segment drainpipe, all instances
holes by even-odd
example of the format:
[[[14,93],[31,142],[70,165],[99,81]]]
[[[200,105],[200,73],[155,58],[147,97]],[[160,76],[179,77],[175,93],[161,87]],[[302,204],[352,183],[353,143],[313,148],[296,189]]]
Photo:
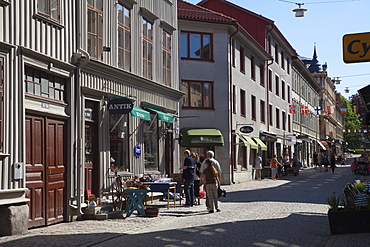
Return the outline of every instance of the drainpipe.
[[[77,176],[76,187],[77,193],[77,197],[78,217],[81,217],[83,214],[81,205],[83,200],[82,199],[83,195],[82,191],[83,179],[83,170],[84,166],[83,161],[84,161],[83,148],[83,121],[84,121],[82,105],[82,98],[80,78],[81,68],[85,65],[90,61],[90,56],[88,52],[81,48],[81,36],[82,16],[84,16],[82,13],[82,1],[80,0],[77,5],[76,12],[77,17],[78,21],[76,29],[77,45],[77,49],[80,53],[74,54],[74,59],[76,59],[77,65],[75,77],[75,107],[76,111],[75,126],[77,126],[76,132],[75,156],[75,167]],[[82,53],[83,55],[79,54]]]
[[[272,63],[273,65],[274,60],[272,59],[270,63],[267,63],[266,70],[266,75],[267,73],[266,79],[267,77],[266,95],[266,100],[268,105],[267,106],[267,117],[268,121],[267,126],[267,130],[269,133],[270,129],[270,123],[271,119],[269,118],[270,114],[269,107],[270,103],[269,100],[269,77],[268,68]],[[274,29],[274,25],[272,25],[270,31],[269,29],[266,33],[266,39],[267,37],[269,32],[270,32]],[[270,43],[269,45],[271,45]]]
[[[232,139],[233,131],[232,133],[233,125],[233,119],[232,121],[233,115],[233,89],[232,70],[232,58],[233,60],[232,54],[232,50],[230,53],[229,73],[229,86],[230,96],[230,100],[229,105],[230,103],[229,111],[230,109],[230,143],[232,143],[233,137]],[[231,160],[230,164],[231,168],[231,181],[234,185],[235,184],[234,171],[234,154],[232,151],[234,150],[235,153],[235,146],[234,148],[232,144],[230,148]],[[236,24],[236,31],[230,35],[229,40],[230,48],[233,49],[232,44],[232,40],[233,36],[237,34],[239,31],[239,25]]]

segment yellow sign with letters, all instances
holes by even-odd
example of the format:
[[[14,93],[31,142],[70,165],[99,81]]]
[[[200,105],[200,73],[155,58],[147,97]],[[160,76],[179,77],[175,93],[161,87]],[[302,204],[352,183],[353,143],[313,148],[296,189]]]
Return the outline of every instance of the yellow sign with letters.
[[[343,59],[345,63],[349,63],[366,62],[370,61],[370,32],[366,32],[368,33],[348,34],[343,36]]]

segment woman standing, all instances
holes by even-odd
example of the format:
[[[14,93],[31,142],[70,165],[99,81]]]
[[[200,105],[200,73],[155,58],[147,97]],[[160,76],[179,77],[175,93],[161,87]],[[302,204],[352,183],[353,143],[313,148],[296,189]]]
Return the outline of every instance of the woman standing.
[[[200,197],[199,193],[200,187],[200,165],[201,167],[200,159],[198,154],[194,152],[192,152],[191,156],[192,156],[196,164],[196,166],[194,176],[194,197],[195,199],[194,204],[196,204],[200,205]]]
[[[261,181],[261,177],[262,165],[262,158],[261,158],[259,153],[256,154],[254,169],[255,167],[256,172],[257,180]]]
[[[210,159],[205,160],[206,167],[201,175],[201,185],[205,183],[206,194],[207,192],[206,199],[206,205],[208,205],[207,209],[209,213],[214,213],[214,209],[218,212],[222,211],[218,208],[218,187],[220,187],[220,181],[217,174],[217,170],[213,167],[212,162]]]
[[[276,180],[276,177],[278,165],[281,166],[283,165],[277,161],[279,160],[276,159],[276,155],[273,155],[273,157],[270,161],[271,174],[272,180]]]

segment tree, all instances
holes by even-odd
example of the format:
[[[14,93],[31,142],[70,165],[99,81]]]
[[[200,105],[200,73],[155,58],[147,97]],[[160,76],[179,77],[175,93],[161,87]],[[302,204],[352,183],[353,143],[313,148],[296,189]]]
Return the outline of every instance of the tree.
[[[361,122],[358,117],[358,115],[354,113],[351,102],[348,101],[344,96],[340,95],[340,97],[342,104],[342,108],[347,108],[347,114],[345,114],[344,122],[344,126],[345,130],[357,130],[361,129]],[[344,140],[348,143],[348,147],[351,148],[358,148],[363,147],[362,137],[361,133],[357,132],[351,132],[345,131],[344,134]],[[356,103],[360,103],[357,100]]]

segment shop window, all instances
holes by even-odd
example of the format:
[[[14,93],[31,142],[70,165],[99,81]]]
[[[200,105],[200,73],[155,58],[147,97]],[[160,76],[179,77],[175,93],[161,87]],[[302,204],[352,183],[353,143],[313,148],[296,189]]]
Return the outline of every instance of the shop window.
[[[118,67],[119,67],[125,70],[130,71],[131,69],[131,24],[130,9],[129,9],[124,6],[120,4],[118,4]]]
[[[144,161],[145,169],[146,171],[151,170],[155,170],[155,171],[159,170],[158,151],[158,120],[155,116],[155,114],[151,113],[151,121],[146,121],[143,123],[144,131]]]
[[[118,170],[125,171],[129,171],[128,150],[128,142],[129,138],[128,133],[128,114],[121,115],[119,114],[109,114],[109,124],[110,146],[110,166]]]
[[[163,43],[162,47],[163,57],[163,83],[168,86],[171,86],[171,65],[172,61],[171,56],[171,46],[172,48],[171,39],[171,34],[165,31],[163,31]]]
[[[103,7],[102,0],[88,0],[87,3],[88,7],[87,26],[87,43],[88,51],[91,57],[101,60],[103,59]]]
[[[213,101],[213,83],[211,82],[188,81],[187,81],[182,81],[182,92],[186,93],[183,97],[182,106],[184,108],[202,108],[213,109],[214,102]]]
[[[43,16],[54,21],[60,22],[60,12],[59,14],[60,6],[60,0],[38,0],[37,3],[37,8],[38,14]]]
[[[181,34],[181,38],[180,42],[181,46],[181,57],[187,59],[207,60],[211,60],[213,59],[212,34],[204,33],[197,33],[182,31]]]
[[[26,66],[26,74],[25,87],[27,93],[60,101],[65,101],[65,87],[67,80],[63,78],[52,75],[39,70],[34,69]]]
[[[148,79],[152,79],[153,61],[152,53],[153,51],[153,24],[144,18],[143,18],[142,22],[143,34],[142,38],[143,44],[143,76]]]

